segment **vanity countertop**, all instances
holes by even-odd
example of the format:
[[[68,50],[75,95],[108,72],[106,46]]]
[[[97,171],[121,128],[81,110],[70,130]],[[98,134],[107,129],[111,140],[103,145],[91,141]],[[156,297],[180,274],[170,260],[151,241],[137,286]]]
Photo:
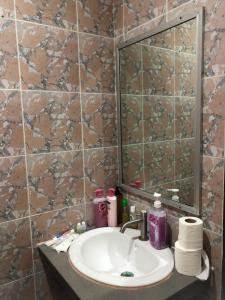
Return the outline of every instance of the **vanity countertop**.
[[[194,277],[190,277],[179,274],[174,270],[169,278],[155,285],[133,289],[123,289],[99,283],[85,277],[84,277],[73,269],[70,264],[67,253],[59,253],[44,245],[39,246],[39,250],[45,269],[51,269],[51,274],[55,273],[54,279],[58,277],[57,283],[58,281],[62,287],[63,283],[63,290],[69,290],[69,295],[72,295],[71,299],[92,300],[146,300],[175,300],[183,299],[181,300],[192,299],[191,293],[193,292],[193,297],[199,296],[194,299],[199,299],[204,291],[208,290],[208,282],[202,282]],[[57,297],[57,299],[65,299],[63,298]]]

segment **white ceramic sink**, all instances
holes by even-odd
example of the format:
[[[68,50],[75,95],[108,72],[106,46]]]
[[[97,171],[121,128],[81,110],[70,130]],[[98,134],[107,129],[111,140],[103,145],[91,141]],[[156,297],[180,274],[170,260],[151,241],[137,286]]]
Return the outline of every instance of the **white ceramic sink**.
[[[124,287],[135,287],[149,285],[157,282],[165,278],[172,272],[174,265],[173,256],[169,248],[161,250],[157,250],[152,247],[148,241],[144,242],[137,239],[131,239],[139,235],[139,231],[127,228],[124,234],[120,233],[118,228],[105,227],[89,231],[79,236],[71,245],[69,251],[69,259],[73,266],[79,271],[85,275],[93,279],[107,284]],[[124,277],[120,275],[124,272],[131,272],[134,277]]]

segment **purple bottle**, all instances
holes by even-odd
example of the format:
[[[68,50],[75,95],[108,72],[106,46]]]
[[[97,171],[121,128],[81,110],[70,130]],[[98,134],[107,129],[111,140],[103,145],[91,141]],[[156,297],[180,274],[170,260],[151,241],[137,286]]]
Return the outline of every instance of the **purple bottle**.
[[[157,200],[154,203],[154,208],[150,211],[149,216],[149,239],[152,246],[157,249],[162,249],[166,248],[166,214],[165,210],[161,207],[161,201]],[[154,195],[158,200],[161,196],[161,194],[155,193]]]
[[[103,190],[99,188],[95,190],[96,197],[93,201],[94,219],[94,221],[96,228],[105,227],[109,226],[108,225],[107,216],[107,204],[106,199],[104,196]]]

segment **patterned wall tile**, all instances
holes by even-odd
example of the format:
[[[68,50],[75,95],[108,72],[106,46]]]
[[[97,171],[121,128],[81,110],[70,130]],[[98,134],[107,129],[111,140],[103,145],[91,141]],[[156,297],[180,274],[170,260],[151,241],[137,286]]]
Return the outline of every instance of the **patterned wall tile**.
[[[82,202],[83,198],[83,169],[82,152],[79,151],[67,152],[28,156],[28,169],[29,189],[31,212],[33,214],[75,205]]]
[[[115,91],[115,83],[114,56],[114,40],[109,38],[98,37],[86,34],[80,34],[80,49],[81,71],[81,87],[83,92],[91,92],[114,93]]]
[[[144,145],[144,153],[145,163],[144,167],[145,179],[145,184],[149,187],[153,185],[157,185],[171,181],[174,179],[174,142],[172,141],[170,142],[161,142],[149,143]]]
[[[24,299],[35,300],[34,289],[34,281],[33,277],[26,277],[26,278],[19,280],[13,282],[8,284],[2,285],[0,287],[0,296],[1,300],[12,300],[10,299],[19,300]]]
[[[120,51],[120,86],[121,94],[137,94],[141,95],[142,93],[142,73],[141,52],[141,45],[137,44],[127,47]]]
[[[136,180],[141,180],[143,186],[144,182],[144,176],[143,169],[144,165],[143,160],[143,144],[139,144],[135,145],[131,145],[123,146],[122,149],[122,159],[123,163],[122,174],[122,182],[128,185],[132,185]]]
[[[135,0],[125,0],[124,15],[124,25],[126,30],[129,30],[133,28],[159,16],[165,13],[166,11],[166,0],[141,0],[143,1]]]
[[[175,56],[175,95],[178,96],[187,96],[194,97],[196,94],[196,70],[195,55],[180,53],[176,53]]]
[[[187,204],[185,205],[191,206],[193,207],[195,203],[194,202],[194,177],[190,177],[192,178],[189,178],[177,181],[178,185],[177,186],[179,190],[179,195],[180,199],[178,200],[183,204]]]
[[[174,93],[174,53],[166,50],[167,49],[160,49],[154,48],[147,46],[142,46],[143,56],[143,93],[146,95],[165,95],[172,96]],[[161,79],[164,78],[164,80]]]
[[[60,30],[46,26],[42,26],[29,23],[17,22],[20,58],[21,73],[22,85],[23,89],[33,89],[71,91],[77,91],[78,89],[79,78],[78,69],[78,63],[77,34],[74,32]]]
[[[13,156],[24,154],[24,144],[23,131],[22,116],[22,112],[20,98],[20,93],[16,91],[7,91],[1,90],[0,93],[0,134],[0,156],[6,156],[15,155]]]
[[[224,18],[225,2],[222,0],[214,1],[208,0],[206,1],[201,1],[206,8],[205,28],[204,45],[204,63],[205,71],[204,69],[205,76],[213,76],[225,74],[225,61],[224,57],[225,37],[225,31],[224,33],[225,25]]]
[[[7,88],[11,89],[15,88],[19,88],[19,82],[18,63],[17,52],[16,39],[15,26],[15,22],[10,20],[0,20],[0,29],[1,51],[0,74],[0,88]]]
[[[208,157],[203,157],[203,164],[202,187],[202,217],[204,221],[204,225],[207,229],[211,230],[220,234],[222,233],[223,206],[223,200],[224,196],[223,187],[223,183],[221,183],[221,179],[224,175],[224,161],[223,159]]]
[[[144,130],[144,139],[145,143],[155,141],[172,140],[174,137],[174,97],[148,96],[143,96],[143,108]]]
[[[76,30],[77,26],[76,25],[77,21],[76,20],[76,0],[66,0],[68,1],[60,0],[51,0],[47,1],[41,0],[32,0],[28,2],[25,0],[16,0],[16,5],[17,19],[21,19],[27,21],[40,23],[65,28]]]
[[[8,283],[8,282],[30,275],[32,272],[32,256],[30,236],[29,218],[8,222],[0,224],[0,284]]]
[[[81,145],[81,124],[80,101],[79,94],[68,93],[34,92],[23,92],[22,96],[23,98],[24,119],[25,125],[25,134],[27,153],[34,153],[69,150],[78,150]]]
[[[196,100],[195,98],[177,97],[175,99],[175,135],[177,139],[180,139],[194,137],[195,132],[195,128],[196,108]]]
[[[225,108],[224,104],[225,90],[225,76],[221,77],[205,78],[203,81],[203,112],[209,114],[214,114],[217,116],[221,117],[225,117]]]
[[[113,4],[111,0],[105,0],[104,2],[97,0],[91,0],[93,1],[85,0],[78,0],[79,29],[80,30],[78,31],[91,33],[104,36],[109,36],[113,37],[114,34],[113,29]]]
[[[28,206],[26,182],[25,165],[25,161],[24,157],[19,157],[15,158],[1,158],[0,161],[0,218],[0,222],[2,222],[18,218],[24,217],[28,215]]]
[[[203,140],[203,144],[202,146],[203,150],[203,154],[211,156],[222,157],[223,157],[224,153],[224,120],[220,118],[213,114],[203,114],[203,137],[202,135]]]
[[[3,19],[3,17],[8,18],[13,18],[15,17],[14,6],[14,1],[12,0],[0,0],[0,15]]]
[[[95,194],[94,193],[95,189],[99,187],[104,188],[106,192],[106,190],[111,187],[115,187],[118,181],[118,172],[117,151],[117,147],[110,148],[102,148],[90,150],[85,150],[85,183],[86,199],[92,201]]]
[[[194,148],[195,143],[195,139],[190,139],[177,140],[175,143],[175,177],[177,180],[182,179],[189,177],[192,177],[194,173],[194,165],[196,164],[194,155],[194,151],[195,147]]]
[[[88,94],[82,94],[82,101],[83,123],[84,147],[86,148],[106,146],[113,146],[117,144],[117,139],[116,116],[116,100],[114,95],[102,94],[94,95]]]
[[[142,101],[142,96],[130,95],[121,95],[121,120],[122,140],[122,144],[124,145],[129,144],[142,143],[143,141],[143,122]]]

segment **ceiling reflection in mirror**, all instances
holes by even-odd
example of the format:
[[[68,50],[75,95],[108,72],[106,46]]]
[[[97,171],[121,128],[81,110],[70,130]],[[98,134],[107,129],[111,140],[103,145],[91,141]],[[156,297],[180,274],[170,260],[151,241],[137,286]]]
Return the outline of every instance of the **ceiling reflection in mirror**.
[[[163,198],[182,203],[190,206],[194,206],[195,177],[196,155],[195,156],[196,142],[196,71],[197,66],[196,43],[197,26],[196,17],[183,23],[158,33],[150,37],[125,47],[119,50],[119,60],[120,104],[121,140],[122,184],[146,191],[151,194],[155,192],[161,193]]]

